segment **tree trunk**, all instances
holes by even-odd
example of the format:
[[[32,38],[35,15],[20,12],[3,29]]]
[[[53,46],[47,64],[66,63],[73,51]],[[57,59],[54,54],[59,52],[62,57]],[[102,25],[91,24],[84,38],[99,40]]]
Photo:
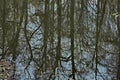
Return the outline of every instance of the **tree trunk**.
[[[58,26],[57,30],[58,34],[58,39],[57,37],[58,41],[57,43],[57,47],[56,51],[57,49],[56,60],[56,67],[58,67],[61,54],[61,0],[57,0],[57,6],[58,4],[57,11],[57,16],[58,14],[57,23],[58,21],[57,28]]]
[[[29,40],[28,36],[27,35],[27,29],[28,17],[28,0],[25,0],[23,4],[25,5],[23,5],[25,9],[24,8],[25,12],[25,15],[26,13],[25,18],[24,31],[26,42],[27,43],[30,54],[30,60],[27,65],[26,68],[29,66],[31,61],[32,61],[33,57],[31,46]]]
[[[99,17],[100,7],[99,9],[100,0],[98,0],[97,3],[97,12],[96,25],[96,38],[95,51],[95,80],[97,80],[97,76],[98,68],[98,45],[99,41],[98,43],[99,35],[99,26],[100,28],[99,21]]]
[[[44,58],[43,63],[44,61],[43,70],[45,73],[47,69],[47,61],[46,63],[47,59],[46,61],[47,53],[47,43],[48,39],[47,41],[48,37],[48,25],[49,19],[48,18],[49,12],[48,14],[49,10],[49,0],[45,0],[45,10],[44,23],[44,27],[43,40],[43,45],[44,49],[43,47],[44,51],[43,49],[44,54],[43,52],[44,56],[43,55]],[[44,79],[46,80],[46,76],[45,74]]]
[[[117,18],[117,22],[118,34],[119,38],[118,36],[119,44],[118,46],[119,48],[118,61],[118,69],[117,76],[117,80],[120,80],[120,0],[116,0],[118,1],[117,4],[117,11],[119,15]]]
[[[4,53],[5,46],[4,48],[5,44],[5,30],[6,24],[5,26],[6,16],[6,0],[3,0],[3,10],[2,17],[3,15],[2,20],[2,31],[3,29],[2,36],[2,57],[3,59],[6,53]]]
[[[71,39],[71,54],[72,60],[71,58],[72,66],[72,76],[74,80],[75,80],[75,68],[74,55],[74,10],[75,0],[71,0],[71,4],[70,11],[71,15],[70,13],[70,23],[71,29],[70,33]]]

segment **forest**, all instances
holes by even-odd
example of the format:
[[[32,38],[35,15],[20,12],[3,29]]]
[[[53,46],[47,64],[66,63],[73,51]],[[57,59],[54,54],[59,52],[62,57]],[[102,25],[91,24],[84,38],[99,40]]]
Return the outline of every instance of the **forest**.
[[[120,80],[120,0],[0,0],[0,80]]]

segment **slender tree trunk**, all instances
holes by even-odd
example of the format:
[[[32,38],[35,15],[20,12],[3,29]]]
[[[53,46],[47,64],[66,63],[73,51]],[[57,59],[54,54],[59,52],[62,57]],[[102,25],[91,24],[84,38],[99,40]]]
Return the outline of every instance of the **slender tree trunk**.
[[[56,60],[54,64],[56,65],[53,67],[53,72],[50,76],[50,77],[54,74],[55,74],[56,69],[59,65],[61,54],[61,0],[57,0],[57,33],[58,37],[57,38],[58,40],[56,50]],[[52,8],[54,9],[54,4]],[[53,37],[54,33],[53,35],[52,33],[52,39]],[[53,9],[53,13],[54,14],[54,11]],[[55,16],[53,15],[53,17]],[[55,19],[53,19],[53,20],[54,20]],[[53,30],[53,27],[52,28]],[[49,79],[50,79],[50,78],[49,77]]]
[[[58,5],[57,10],[57,16],[58,14],[57,18],[58,16],[57,22],[59,23],[57,25],[58,29],[57,27],[58,37],[57,47],[56,51],[57,49],[56,53],[57,51],[56,58],[56,64],[57,62],[56,67],[58,67],[61,54],[61,0],[57,0],[57,7]]]
[[[2,57],[3,59],[5,55],[4,51],[5,47],[4,48],[5,44],[5,30],[6,24],[5,26],[6,14],[6,0],[3,0],[3,10],[2,17],[3,15],[2,20],[2,31],[3,29],[2,36]]]
[[[31,46],[29,40],[29,39],[27,35],[27,29],[28,17],[28,0],[25,0],[23,3],[24,8],[23,6],[24,10],[23,13],[24,11],[26,15],[25,16],[25,22],[24,27],[24,31],[26,42],[27,43],[30,54],[30,60],[27,65],[26,68],[29,66],[31,61],[32,61],[33,57]]]
[[[52,19],[51,24],[51,30],[50,28],[51,34],[51,46],[50,44],[51,48],[55,47],[54,46],[54,31],[55,31],[54,27],[55,29],[54,24],[54,20],[55,22],[54,17],[55,16],[54,12],[55,14],[54,10],[55,6],[54,8],[55,1],[53,0],[51,7],[52,15],[51,19],[52,17],[51,21]],[[53,53],[53,49],[52,48],[52,53]]]
[[[71,39],[71,54],[72,60],[71,58],[72,66],[72,76],[74,80],[75,80],[75,68],[74,55],[74,10],[75,0],[71,0],[71,4],[70,11],[71,15],[70,16],[70,23],[71,29],[70,33]]]
[[[97,3],[97,13],[96,26],[96,38],[95,51],[95,80],[97,80],[97,76],[98,68],[98,45],[99,41],[98,43],[99,35],[99,15],[100,7],[99,9],[100,0],[98,0]]]
[[[19,24],[17,28],[16,27],[16,22],[14,20],[14,26],[13,24],[14,28],[13,29],[13,33],[12,37],[13,35],[12,42],[12,47],[13,45],[12,49],[13,59],[15,62],[17,55],[17,54],[16,50],[18,46],[19,42],[18,43],[19,39],[20,29],[22,23],[23,17],[23,15],[21,15]],[[17,17],[18,15],[16,12],[16,6],[15,8],[16,2],[14,0],[14,19],[15,20],[17,19],[16,15]],[[18,30],[16,32],[15,28],[16,29]],[[23,13],[22,12],[22,14],[23,14]],[[15,34],[15,35],[14,36],[14,34]]]
[[[47,68],[46,55],[47,57],[47,43],[48,39],[47,41],[48,37],[48,25],[49,19],[48,21],[48,16],[49,12],[48,14],[49,10],[49,0],[45,0],[45,10],[44,23],[44,30],[43,39],[44,37],[43,41],[44,51],[43,49],[44,53],[44,57],[43,55],[44,59],[44,67],[43,65],[44,70],[42,71],[46,72]],[[44,79],[46,79],[46,75],[45,74]]]
[[[117,18],[117,25],[119,37],[119,46],[118,44],[119,49],[118,60],[118,69],[117,76],[117,80],[120,80],[120,0],[116,0],[118,1],[117,4],[117,11],[119,15]]]

